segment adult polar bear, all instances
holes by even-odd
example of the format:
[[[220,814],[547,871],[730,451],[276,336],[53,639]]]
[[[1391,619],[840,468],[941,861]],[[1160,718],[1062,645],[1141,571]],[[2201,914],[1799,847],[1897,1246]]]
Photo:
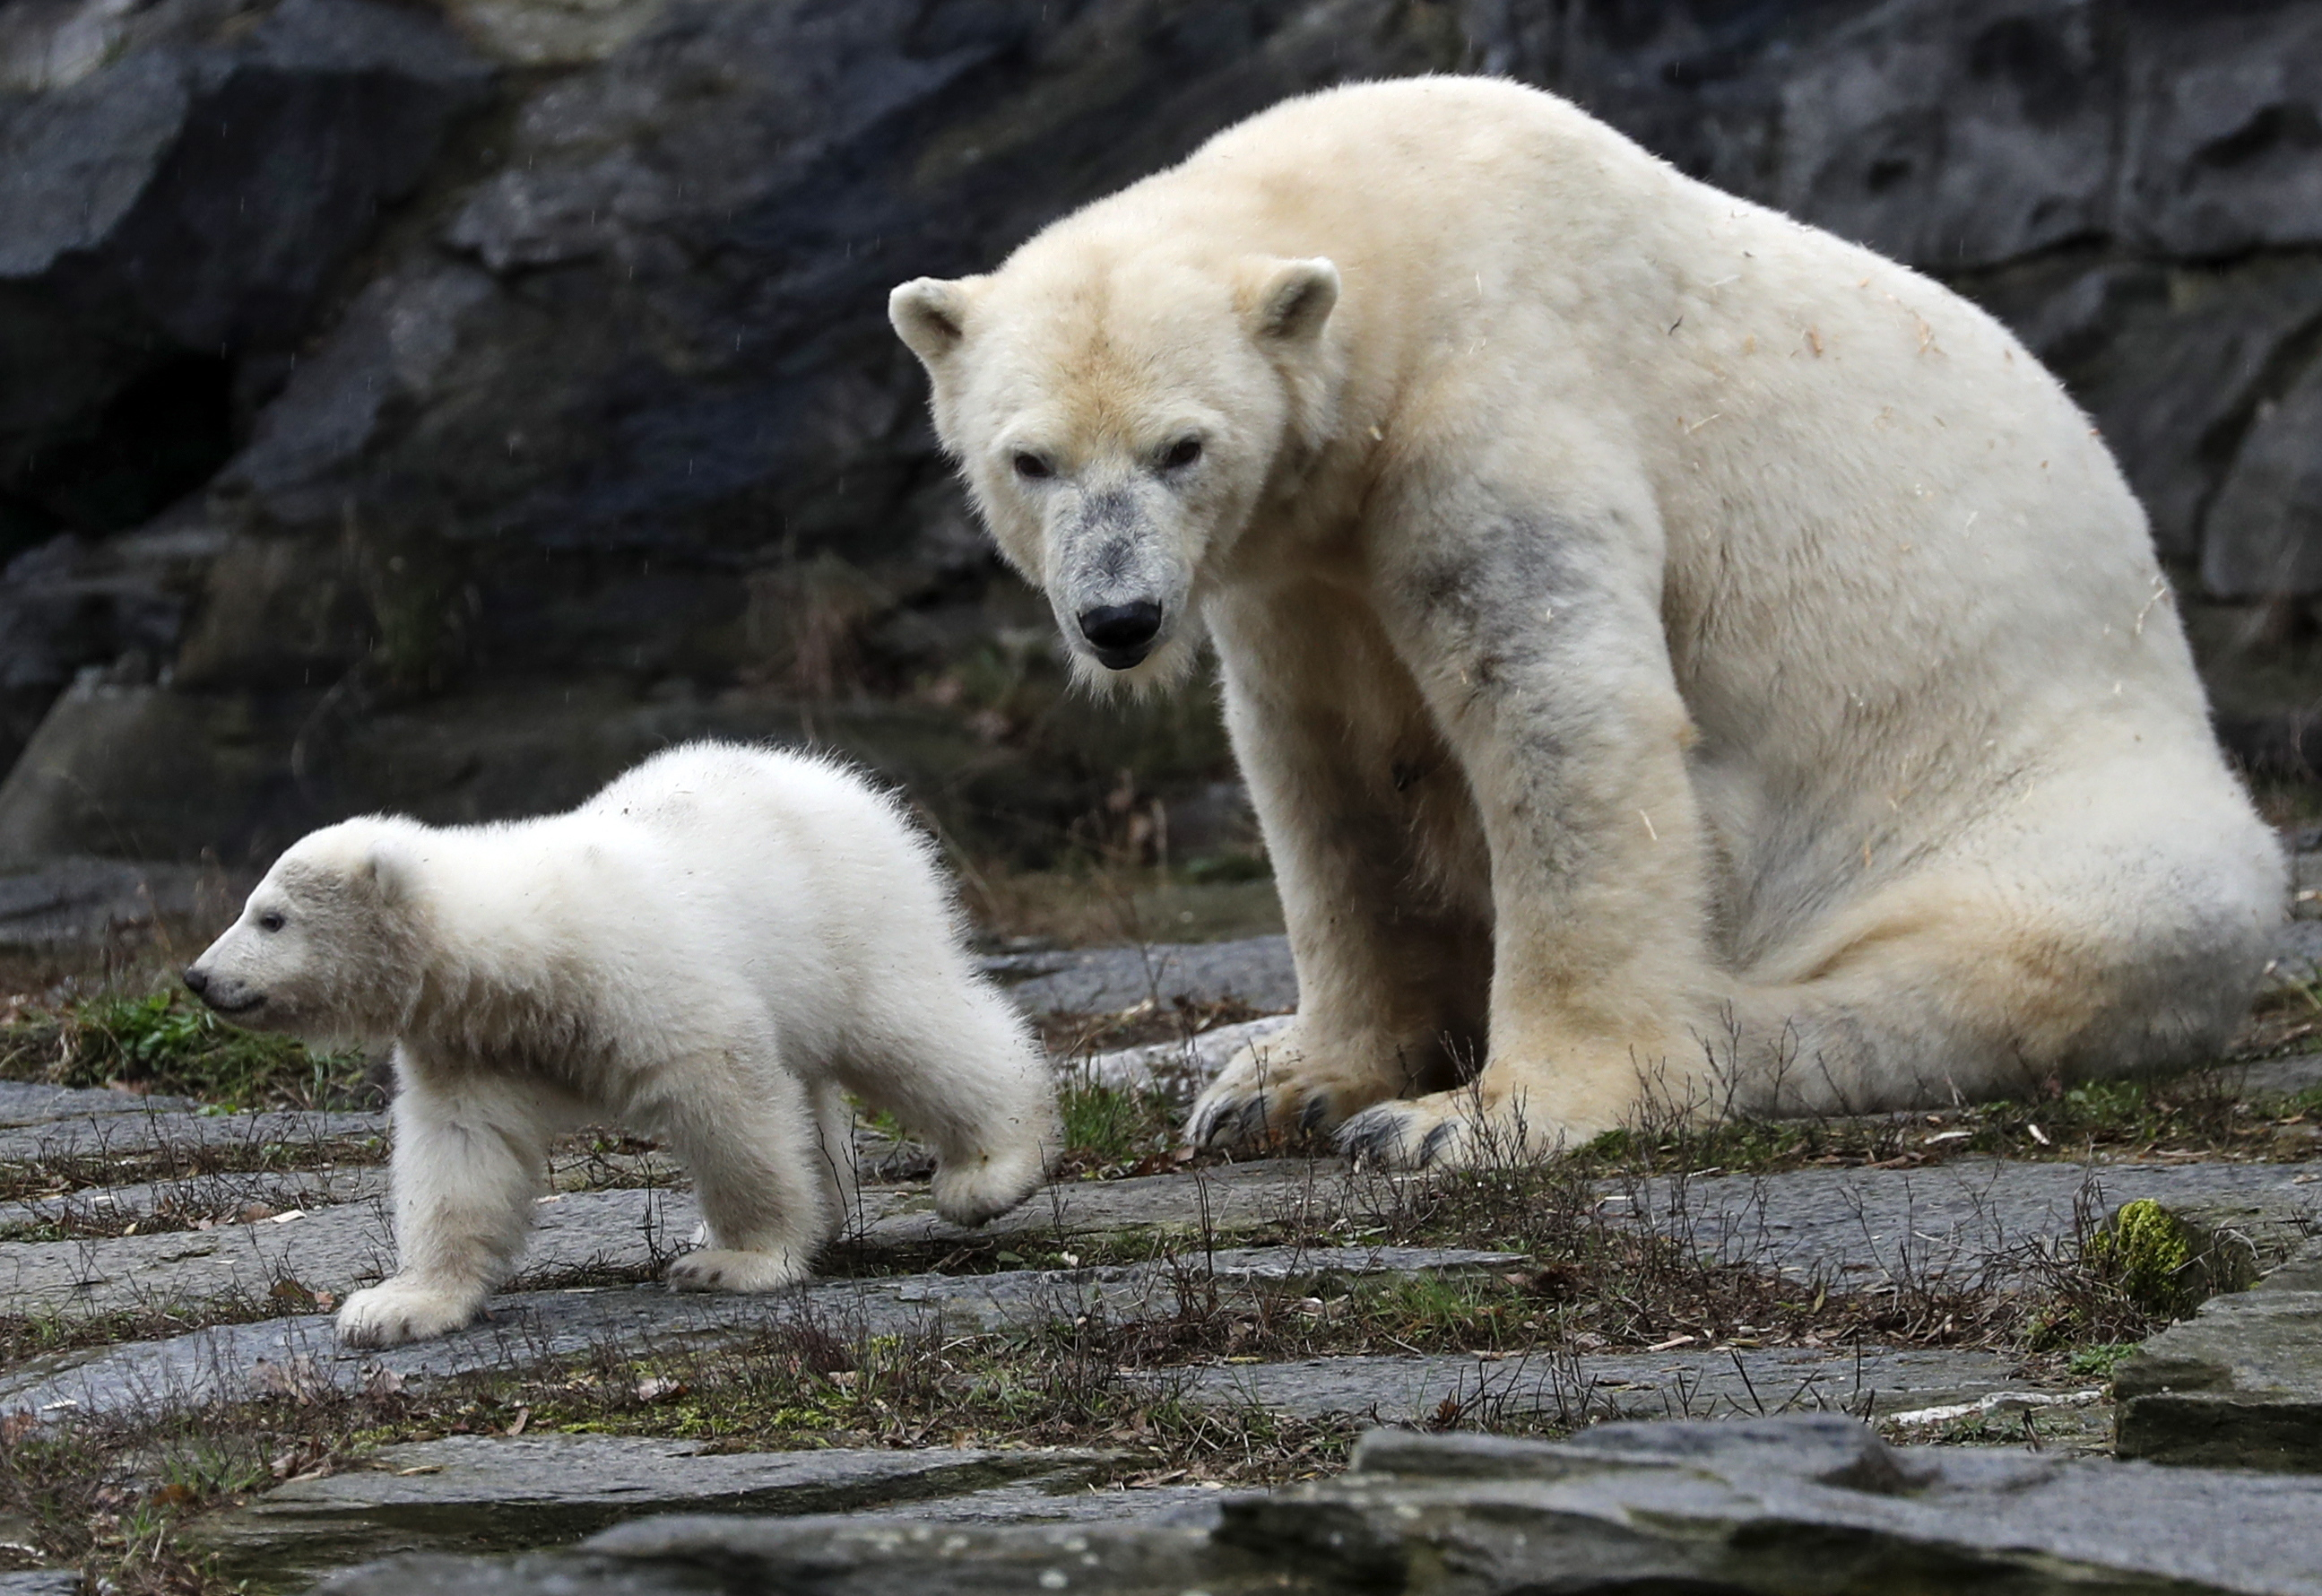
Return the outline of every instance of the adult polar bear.
[[[1562,101],[1501,81],[1435,78],[1345,88],[1289,102],[1220,135],[1186,161],[1051,225],[988,276],[899,287],[890,314],[932,377],[936,424],[1005,553],[1046,592],[1088,675],[1138,687],[1182,674],[1204,620],[1221,656],[1227,720],[1273,855],[1303,995],[1291,1035],[1233,1063],[1194,1108],[1197,1141],[1339,1125],[1343,1146],[1388,1163],[1474,1158],[1488,1140],[1540,1149],[1620,1123],[1648,1088],[1781,1109],[1873,1109],[2187,1060],[2218,1044],[2244,1009],[2284,894],[2280,854],[2222,759],[2141,511],[2084,416],[2005,329],[1946,289],[1855,246],[1690,180]],[[1441,1089],[1483,1043],[1476,1090]]]

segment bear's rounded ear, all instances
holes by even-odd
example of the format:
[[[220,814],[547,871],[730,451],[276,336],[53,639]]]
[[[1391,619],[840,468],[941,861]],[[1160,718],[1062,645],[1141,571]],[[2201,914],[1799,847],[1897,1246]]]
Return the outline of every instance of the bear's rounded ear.
[[[924,364],[933,366],[955,351],[964,338],[971,299],[970,285],[976,280],[946,280],[921,277],[898,286],[890,295],[889,314],[892,328]]]
[[[1312,342],[1326,324],[1339,296],[1341,279],[1335,263],[1326,258],[1272,261],[1259,271],[1248,303],[1251,326],[1258,337],[1294,343]]]
[[[408,897],[416,884],[416,861],[398,838],[380,837],[372,841],[359,869],[363,880],[371,886],[380,903],[391,904]]]

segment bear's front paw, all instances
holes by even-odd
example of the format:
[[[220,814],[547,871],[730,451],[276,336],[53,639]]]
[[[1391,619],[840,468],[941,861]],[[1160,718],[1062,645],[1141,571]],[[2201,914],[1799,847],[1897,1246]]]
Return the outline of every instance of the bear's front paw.
[[[1526,1114],[1519,1105],[1485,1100],[1473,1088],[1462,1088],[1377,1105],[1347,1120],[1337,1131],[1337,1144],[1360,1169],[1415,1169],[1430,1167],[1490,1168],[1543,1160],[1587,1141],[1587,1134],[1550,1118]]]
[[[709,1248],[684,1254],[671,1266],[665,1277],[672,1289],[684,1291],[767,1292],[793,1285],[805,1279],[809,1272],[805,1256],[790,1249],[758,1251]]]
[[[483,1292],[473,1290],[452,1290],[398,1275],[375,1287],[353,1293],[340,1308],[335,1323],[338,1338],[343,1345],[362,1348],[384,1348],[446,1334],[471,1323],[482,1305]]]
[[[1393,1094],[1394,1086],[1376,1070],[1356,1064],[1357,1049],[1312,1050],[1296,1041],[1295,1028],[1241,1050],[1198,1098],[1187,1120],[1186,1140],[1194,1147],[1248,1148],[1295,1134],[1328,1132],[1354,1113]],[[1379,1048],[1381,1057],[1393,1057],[1391,1043]]]

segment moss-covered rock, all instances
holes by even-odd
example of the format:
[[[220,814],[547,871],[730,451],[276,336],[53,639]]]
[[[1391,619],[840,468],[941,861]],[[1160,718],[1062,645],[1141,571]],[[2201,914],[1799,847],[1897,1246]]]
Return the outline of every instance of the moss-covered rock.
[[[2158,1318],[2182,1318],[2213,1295],[2248,1289],[2259,1277],[2258,1262],[2251,1242],[2227,1229],[2203,1223],[2199,1217],[2174,1211],[2154,1199],[2144,1198],[2123,1205],[2083,1248],[2082,1263],[2116,1284],[2138,1307]]]

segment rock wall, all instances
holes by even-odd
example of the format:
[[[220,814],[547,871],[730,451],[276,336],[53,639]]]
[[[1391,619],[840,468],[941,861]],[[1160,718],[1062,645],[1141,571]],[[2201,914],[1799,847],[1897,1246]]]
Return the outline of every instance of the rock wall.
[[[2227,725],[2258,756],[2298,764],[2308,601],[2322,590],[2322,13],[2314,0],[2228,0],[2196,10],[2144,0],[1262,0],[1230,6],[1151,0],[10,0],[0,20],[0,859],[87,853],[249,862],[329,815],[388,802],[447,819],[565,803],[654,740],[699,730],[841,734],[976,845],[1033,853],[1069,819],[1102,830],[1151,791],[1219,773],[1223,750],[1198,699],[1125,720],[1061,693],[1038,605],[994,568],[931,445],[918,374],[883,326],[884,290],[903,276],[975,270],[1055,216],[1184,153],[1212,131],[1284,95],[1350,78],[1460,69],[1507,73],[1574,96],[1689,171],[1895,254],[1977,295],[2059,369],[2123,454],[2203,639]]]

